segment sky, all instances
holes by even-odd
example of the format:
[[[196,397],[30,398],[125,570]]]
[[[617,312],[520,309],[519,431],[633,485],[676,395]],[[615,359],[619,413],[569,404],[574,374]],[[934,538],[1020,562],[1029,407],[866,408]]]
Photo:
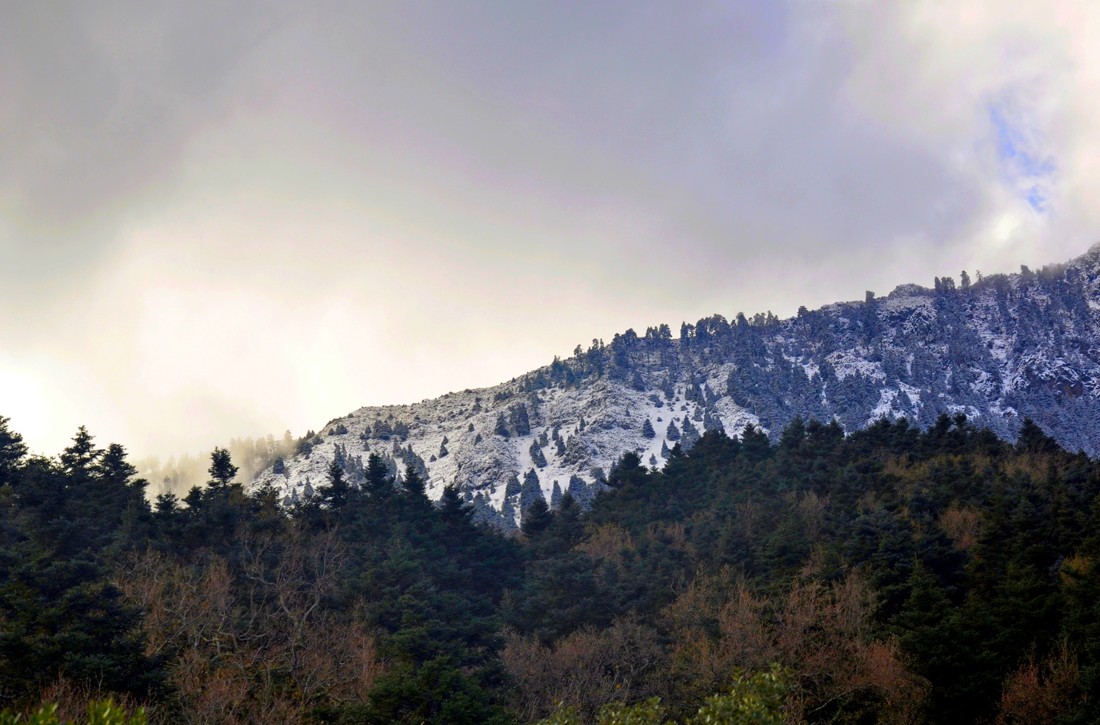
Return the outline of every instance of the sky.
[[[779,315],[947,275],[1003,272],[1069,260],[1100,240],[1100,4],[1043,0],[949,2],[834,0],[691,2],[241,0],[237,2],[0,0],[0,411],[36,452],[55,455],[82,424],[103,444],[119,441],[137,455],[197,453],[236,437],[303,432],[366,405],[415,402],[454,390],[497,384],[629,328],[770,310]]]

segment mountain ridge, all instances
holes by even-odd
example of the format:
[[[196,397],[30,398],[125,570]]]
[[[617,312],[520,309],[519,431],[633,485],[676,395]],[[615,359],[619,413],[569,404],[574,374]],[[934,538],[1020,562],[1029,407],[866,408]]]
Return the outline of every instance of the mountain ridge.
[[[666,323],[648,329],[643,337],[630,330],[592,346],[494,387],[450,393],[414,404],[364,407],[330,422],[314,437],[303,441],[298,454],[259,473],[252,486],[274,486],[289,504],[307,497],[325,479],[332,460],[339,461],[353,482],[361,479],[366,456],[379,453],[395,473],[410,464],[428,478],[428,494],[437,499],[446,485],[456,485],[481,519],[506,528],[517,526],[523,512],[539,495],[552,505],[567,491],[583,501],[600,489],[611,466],[626,452],[637,453],[645,465],[660,467],[675,444],[688,449],[706,430],[722,429],[734,434],[753,424],[774,436],[796,417],[835,420],[849,433],[882,417],[906,418],[925,428],[941,415],[965,415],[1004,438],[1013,440],[1023,419],[1029,416],[1064,447],[1096,456],[1100,446],[1100,244],[1067,263],[980,278],[936,278],[932,288],[903,283],[884,298],[868,293],[863,301],[837,302],[781,320],[770,313],[727,320],[718,314],[681,327],[677,338]]]

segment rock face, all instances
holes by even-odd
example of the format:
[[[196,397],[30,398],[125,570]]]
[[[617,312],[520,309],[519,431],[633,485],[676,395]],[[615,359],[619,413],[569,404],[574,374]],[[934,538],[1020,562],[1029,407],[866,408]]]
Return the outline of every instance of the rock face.
[[[675,444],[688,449],[705,431],[720,428],[734,435],[751,423],[776,436],[795,416],[837,421],[849,432],[882,417],[905,417],[925,427],[942,414],[964,414],[1003,437],[1014,440],[1023,418],[1030,417],[1068,449],[1100,454],[1100,250],[1099,245],[1068,264],[987,277],[965,287],[938,278],[933,289],[904,284],[886,297],[834,304],[781,321],[770,314],[728,321],[719,315],[682,325],[677,339],[665,324],[638,335],[632,330],[496,387],[454,393],[412,405],[363,408],[327,424],[306,451],[257,477],[253,485],[272,484],[292,500],[323,481],[332,459],[338,459],[355,482],[369,453],[378,453],[397,471],[411,463],[428,476],[428,494],[437,499],[446,485],[455,484],[483,519],[506,528],[517,526],[526,507],[541,494],[551,504],[567,490],[582,500],[593,495],[614,462],[627,450],[638,453],[644,465],[660,467]]]

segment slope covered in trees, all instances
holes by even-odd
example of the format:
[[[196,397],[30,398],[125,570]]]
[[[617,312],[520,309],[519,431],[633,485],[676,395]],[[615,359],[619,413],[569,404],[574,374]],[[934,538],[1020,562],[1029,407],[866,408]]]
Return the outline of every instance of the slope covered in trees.
[[[950,277],[937,278],[931,288],[905,284],[882,298],[868,292],[864,300],[832,304],[781,320],[770,314],[713,316],[680,325],[678,338],[667,325],[652,326],[642,334],[628,330],[527,374],[492,388],[458,392],[412,405],[363,408],[328,424],[298,453],[265,470],[258,479],[292,500],[322,481],[332,459],[364,462],[373,453],[391,462],[395,471],[414,464],[427,478],[430,497],[437,500],[446,485],[455,485],[483,518],[511,530],[533,497],[506,482],[527,480],[533,472],[543,498],[552,503],[555,487],[588,496],[624,451],[636,452],[644,464],[661,466],[677,442],[687,452],[706,431],[738,432],[751,422],[775,440],[795,417],[837,420],[849,434],[883,417],[904,418],[925,430],[942,415],[966,414],[974,423],[1014,442],[1025,418],[1030,418],[1068,450],[1100,455],[1100,245],[1072,262],[1012,275],[991,275],[957,286]]]
[[[775,441],[751,426],[734,438],[709,430],[687,454],[674,447],[664,471],[653,471],[629,451],[607,475],[608,487],[585,513],[566,492],[552,508],[540,498],[528,507],[519,532],[507,537],[478,525],[455,488],[431,503],[415,467],[396,477],[377,455],[353,478],[337,463],[309,501],[285,509],[272,489],[247,493],[226,450],[213,452],[207,486],[148,502],[121,445],[101,449],[84,429],[56,459],[29,457],[18,435],[0,418],[0,707],[31,712],[43,701],[58,700],[73,713],[109,695],[131,709],[143,704],[151,722],[297,722],[371,723],[580,722],[736,721],[746,703],[765,703],[756,715],[802,722],[1096,722],[1100,710],[1100,465],[1083,455],[1066,453],[1034,424],[1025,423],[1015,446],[959,416],[938,418],[929,428],[885,420],[846,436],[839,425],[793,420]]]

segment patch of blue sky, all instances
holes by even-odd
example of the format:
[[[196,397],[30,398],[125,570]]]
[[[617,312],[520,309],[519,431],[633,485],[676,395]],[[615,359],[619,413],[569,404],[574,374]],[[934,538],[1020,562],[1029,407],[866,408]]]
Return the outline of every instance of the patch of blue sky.
[[[1034,211],[1044,215],[1049,209],[1052,185],[1057,167],[1052,157],[1041,152],[1035,132],[1020,113],[1013,113],[1008,104],[996,103],[988,106],[988,116],[995,133],[997,154],[1002,176],[1005,182],[1016,189]]]

